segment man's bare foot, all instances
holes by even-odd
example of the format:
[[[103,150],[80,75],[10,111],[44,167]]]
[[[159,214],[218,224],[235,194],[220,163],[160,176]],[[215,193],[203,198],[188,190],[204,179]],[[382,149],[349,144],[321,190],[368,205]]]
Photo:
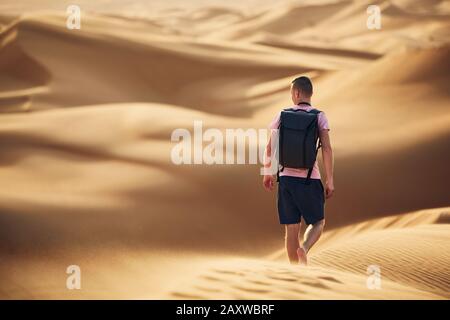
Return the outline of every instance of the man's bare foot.
[[[299,258],[299,264],[307,266],[307,255],[305,250],[301,247],[300,246],[297,250],[297,254]]]

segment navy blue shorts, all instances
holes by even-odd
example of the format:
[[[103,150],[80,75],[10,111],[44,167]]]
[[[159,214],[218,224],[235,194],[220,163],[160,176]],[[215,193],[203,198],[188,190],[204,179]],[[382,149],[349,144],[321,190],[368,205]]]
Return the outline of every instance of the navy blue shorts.
[[[310,184],[305,184],[306,178],[302,178],[289,176],[280,176],[278,187],[278,211],[280,224],[294,224],[299,223],[302,217],[306,224],[314,224],[324,218],[324,204],[325,200],[324,193],[324,188],[320,179],[310,179]]]

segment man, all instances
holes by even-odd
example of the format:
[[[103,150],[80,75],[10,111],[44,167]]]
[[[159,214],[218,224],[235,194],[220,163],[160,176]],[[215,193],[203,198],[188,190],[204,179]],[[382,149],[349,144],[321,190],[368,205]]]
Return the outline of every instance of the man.
[[[334,190],[333,173],[333,155],[329,135],[328,121],[324,112],[320,112],[318,116],[319,136],[322,146],[322,154],[326,176],[325,191],[322,184],[320,172],[316,161],[312,170],[310,184],[304,184],[307,177],[308,169],[298,169],[285,167],[280,174],[278,190],[278,211],[280,224],[285,224],[285,243],[288,256],[291,264],[307,264],[307,255],[312,246],[319,240],[325,224],[324,211],[324,196],[329,199],[333,194]],[[301,108],[307,111],[314,109],[311,105],[311,97],[313,93],[313,87],[311,81],[308,77],[302,76],[293,80],[291,84],[291,95],[294,106],[289,108]],[[263,184],[266,190],[273,191],[275,179],[270,171],[272,154],[271,145],[271,140],[275,138],[280,122],[280,113],[269,126],[273,130],[266,149],[265,174],[263,180]],[[303,237],[303,243],[299,243],[299,235],[301,216],[308,226]]]

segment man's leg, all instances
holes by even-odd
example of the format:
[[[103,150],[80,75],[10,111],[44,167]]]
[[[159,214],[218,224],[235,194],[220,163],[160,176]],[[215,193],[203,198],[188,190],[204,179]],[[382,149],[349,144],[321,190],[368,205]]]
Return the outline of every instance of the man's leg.
[[[314,224],[309,225],[306,230],[304,234],[304,239],[302,247],[304,250],[306,255],[308,253],[311,248],[319,239],[322,234],[325,222],[324,218]]]
[[[286,232],[285,239],[285,243],[288,256],[289,260],[291,264],[298,264],[299,260],[297,253],[297,249],[299,248],[299,237],[300,223],[296,223],[298,224],[286,224],[285,227]]]

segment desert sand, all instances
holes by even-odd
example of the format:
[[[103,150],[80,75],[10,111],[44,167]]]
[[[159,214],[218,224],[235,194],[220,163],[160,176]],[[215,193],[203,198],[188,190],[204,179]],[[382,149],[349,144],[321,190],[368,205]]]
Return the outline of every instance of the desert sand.
[[[108,1],[78,1],[82,11],[81,30],[66,29],[66,5],[58,1],[21,1],[1,1],[0,15],[0,298],[5,299],[382,299],[450,299],[450,207],[448,187],[450,147],[450,7],[448,1],[387,0],[381,1],[243,1],[168,1],[156,3]],[[283,228],[278,223],[275,194],[269,194],[262,189],[259,164],[233,165],[174,165],[171,160],[171,133],[178,128],[192,129],[194,120],[202,120],[205,128],[265,128],[279,110],[290,105],[289,82],[298,75],[310,75],[315,85],[314,105],[328,114],[335,157],[335,196],[326,203],[326,234],[311,251],[308,267],[289,265],[283,249]],[[378,4],[382,14],[382,29],[370,31],[366,26],[368,4]],[[77,264],[81,269],[81,290],[66,289],[66,267]],[[366,284],[370,264],[380,266],[382,281],[380,289],[369,289]]]

